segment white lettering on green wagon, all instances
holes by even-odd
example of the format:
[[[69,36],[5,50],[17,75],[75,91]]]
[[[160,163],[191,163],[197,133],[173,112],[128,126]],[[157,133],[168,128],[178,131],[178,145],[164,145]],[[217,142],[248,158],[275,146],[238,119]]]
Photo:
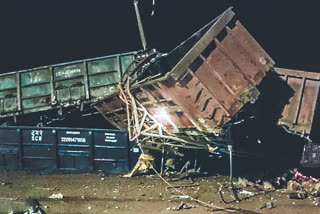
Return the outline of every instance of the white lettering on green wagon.
[[[79,68],[73,68],[75,69],[70,69],[62,71],[60,71],[56,72],[56,76],[59,77],[57,76],[61,76],[63,75],[68,76],[72,74],[79,73],[81,73],[81,69]]]
[[[115,142],[117,142],[116,135],[115,133],[104,133],[105,137],[105,142],[117,143]]]
[[[64,143],[86,143],[86,138],[76,137],[61,137],[61,142]]]
[[[59,67],[55,69],[55,76],[57,79],[61,79],[68,78],[78,75],[82,73],[81,67],[78,65],[70,65],[72,66],[68,66],[60,68]]]
[[[43,138],[42,139],[43,131],[44,130],[32,130],[31,133],[31,141],[36,142],[41,142]]]

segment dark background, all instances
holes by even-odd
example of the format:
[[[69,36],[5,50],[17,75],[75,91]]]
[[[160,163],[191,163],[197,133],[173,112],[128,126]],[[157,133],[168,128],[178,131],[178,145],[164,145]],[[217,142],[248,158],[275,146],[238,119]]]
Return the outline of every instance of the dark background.
[[[132,51],[141,49],[139,34],[132,0],[75,1],[36,1],[9,1],[0,3],[0,24],[1,28],[0,35],[1,73],[36,67],[40,66]],[[139,6],[149,47],[155,48],[163,52],[168,52],[204,25],[221,13],[230,6],[234,6],[235,15],[275,61],[275,66],[320,72],[319,54],[320,40],[320,32],[319,28],[320,14],[315,0],[301,1],[272,0],[267,1],[243,0],[156,0],[154,17],[150,15],[152,10],[152,0],[140,0]]]
[[[141,46],[133,4],[133,0],[75,1],[35,1],[31,0],[18,2],[12,0],[7,2],[0,2],[0,48],[1,60],[0,73],[14,71],[64,62],[139,50]],[[290,68],[311,71],[320,72],[320,15],[317,0],[298,1],[278,0],[156,0],[155,15],[151,17],[152,5],[152,0],[140,0],[140,10],[149,47],[157,49],[162,52],[170,51],[200,28],[231,6],[236,13],[236,17],[247,29],[273,59],[278,67]],[[268,145],[259,149],[267,154],[274,154],[262,163],[252,161],[260,170],[261,166],[272,168],[281,161],[286,169],[300,160],[302,145],[297,137],[292,135],[284,135],[270,122],[270,127],[262,120],[249,124],[243,124],[243,128],[238,130],[240,136],[248,135],[249,147],[255,149],[252,144],[259,145],[257,139],[266,142],[261,145]],[[80,112],[65,115],[63,123],[59,121],[49,124],[53,126],[104,128],[112,128],[99,114],[91,118],[81,117]],[[28,117],[21,117],[23,124],[34,125],[39,122],[33,114]],[[290,146],[283,143],[278,147],[279,142],[288,142]],[[263,114],[265,119],[270,114]],[[252,169],[245,164],[242,164],[248,169]],[[276,90],[274,84],[269,86]],[[272,112],[266,105],[267,111]],[[238,166],[239,171],[244,169]],[[317,114],[320,115],[320,109]],[[320,118],[317,127],[320,123]]]

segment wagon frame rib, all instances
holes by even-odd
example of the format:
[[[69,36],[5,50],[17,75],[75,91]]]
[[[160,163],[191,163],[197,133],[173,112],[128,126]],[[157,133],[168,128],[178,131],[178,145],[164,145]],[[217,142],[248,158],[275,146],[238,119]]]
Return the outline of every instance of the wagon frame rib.
[[[130,91],[130,78],[128,78],[125,91],[122,87],[120,82],[118,86],[119,88],[119,96],[122,101],[126,106],[127,122],[128,126],[129,140],[132,141],[136,140],[138,143],[143,141],[147,144],[146,138],[155,138],[162,142],[160,143],[152,140],[152,143],[159,144],[162,146],[164,145],[196,149],[206,149],[207,147],[196,142],[189,141],[177,136],[169,131],[151,115],[141,103],[137,100],[133,96]],[[167,140],[173,141],[173,143],[167,142]],[[149,124],[146,123],[147,120]],[[140,138],[144,138],[143,140]]]

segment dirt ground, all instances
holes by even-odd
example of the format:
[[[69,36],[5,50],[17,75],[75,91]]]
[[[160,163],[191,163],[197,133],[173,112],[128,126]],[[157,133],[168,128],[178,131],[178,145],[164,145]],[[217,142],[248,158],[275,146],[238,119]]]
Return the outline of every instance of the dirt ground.
[[[7,213],[10,211],[20,211],[27,210],[29,206],[25,203],[30,198],[34,198],[39,200],[41,208],[47,213],[78,213],[119,213],[123,214],[130,213],[148,214],[153,213],[178,213],[182,214],[193,213],[277,213],[281,214],[286,213],[294,214],[303,213],[313,214],[314,213],[320,213],[320,208],[316,203],[320,203],[317,198],[309,198],[302,200],[298,200],[288,199],[287,194],[284,190],[278,190],[263,194],[257,192],[257,190],[248,188],[246,190],[257,193],[253,196],[239,202],[234,202],[227,204],[223,203],[218,193],[219,186],[228,184],[228,177],[218,176],[195,178],[193,182],[187,179],[183,180],[171,180],[172,186],[177,186],[190,185],[187,187],[183,187],[178,189],[192,197],[213,205],[223,208],[232,208],[229,210],[214,210],[210,208],[202,206],[198,203],[189,199],[182,199],[177,197],[181,194],[170,188],[160,178],[155,175],[143,176],[139,176],[131,178],[124,178],[120,176],[113,176],[107,177],[97,174],[75,174],[53,175],[30,175],[20,172],[8,173],[0,172],[0,213]],[[177,211],[171,210],[179,205],[183,201],[188,205],[195,205],[196,207]],[[233,200],[231,191],[225,187],[222,191],[227,202]],[[65,197],[60,200],[47,198],[54,193],[62,193]],[[263,204],[269,202],[273,202],[275,208],[270,209],[266,208],[260,209]],[[244,195],[239,195],[240,198],[244,198]]]

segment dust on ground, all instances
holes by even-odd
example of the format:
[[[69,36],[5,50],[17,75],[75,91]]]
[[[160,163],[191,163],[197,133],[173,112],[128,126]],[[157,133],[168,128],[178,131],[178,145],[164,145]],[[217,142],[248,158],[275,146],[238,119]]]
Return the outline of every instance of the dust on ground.
[[[116,214],[137,213],[141,214],[160,213],[170,214],[171,213],[178,213],[182,214],[189,213],[260,213],[288,213],[292,214],[305,213],[311,214],[316,213],[320,213],[320,209],[317,204],[317,198],[309,198],[302,200],[298,200],[288,199],[286,190],[277,190],[262,194],[253,189],[246,188],[247,191],[255,192],[255,195],[239,202],[223,203],[218,192],[220,185],[228,185],[228,177],[221,176],[199,177],[192,180],[171,180],[172,186],[188,186],[179,188],[184,193],[212,205],[225,208],[230,208],[229,212],[225,210],[219,210],[202,206],[195,201],[191,201],[190,198],[179,198],[180,194],[163,182],[160,178],[155,175],[143,176],[138,176],[130,178],[125,178],[118,176],[105,177],[98,174],[75,174],[53,175],[31,175],[21,172],[0,172],[0,213],[7,213],[10,211],[22,211],[28,209],[27,200],[31,198],[38,199],[40,203],[40,207],[47,213],[78,213],[109,213]],[[226,201],[229,202],[233,200],[231,190],[224,188],[222,192]],[[176,211],[172,210],[178,208],[182,201],[187,205],[196,205],[188,209],[183,209]],[[61,200],[48,198],[53,194],[61,193],[65,197]],[[275,207],[270,209],[266,208],[260,209],[264,203],[273,203]],[[240,199],[244,198],[244,195],[239,195]]]

